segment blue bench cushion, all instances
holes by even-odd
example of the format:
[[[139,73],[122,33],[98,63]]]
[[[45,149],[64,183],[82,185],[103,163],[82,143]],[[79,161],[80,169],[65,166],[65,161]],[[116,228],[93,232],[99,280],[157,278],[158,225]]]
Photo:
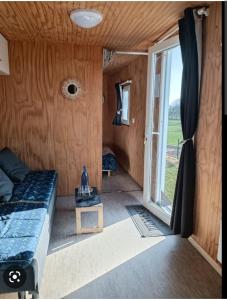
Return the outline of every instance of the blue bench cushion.
[[[35,254],[45,219],[56,186],[57,174],[53,169],[49,171],[32,171],[27,174],[23,182],[15,184],[12,198],[9,202],[1,203],[0,206],[0,268],[5,267],[13,263],[24,267],[31,263]]]
[[[2,268],[6,268],[10,265],[15,264],[21,267],[25,267],[31,264],[36,249],[37,243],[37,242],[36,238],[28,237],[30,238],[20,238],[20,239],[19,243],[18,241],[19,240],[10,238],[0,239],[1,244],[0,245],[0,267]]]
[[[56,171],[52,170],[47,170],[49,171],[33,171],[29,172],[22,183],[15,184],[13,194],[11,201],[26,201],[45,202],[49,203],[50,200],[56,183],[57,175]]]
[[[103,170],[107,170],[116,171],[118,166],[117,163],[116,157],[111,153],[106,153],[108,154],[103,155],[102,160],[102,168]]]
[[[43,225],[44,221],[47,211],[47,205],[44,203],[35,203],[25,202],[11,203],[10,202],[0,205],[0,263],[18,262],[23,263],[30,263],[34,255],[38,241]]]

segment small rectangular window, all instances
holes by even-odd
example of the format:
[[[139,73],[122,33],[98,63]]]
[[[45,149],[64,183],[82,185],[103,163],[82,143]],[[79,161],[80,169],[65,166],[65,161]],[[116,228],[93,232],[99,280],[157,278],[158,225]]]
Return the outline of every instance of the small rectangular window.
[[[131,124],[130,123],[130,113],[129,115],[130,109],[130,85],[124,85],[126,86],[122,86],[122,110],[121,123],[127,125]]]

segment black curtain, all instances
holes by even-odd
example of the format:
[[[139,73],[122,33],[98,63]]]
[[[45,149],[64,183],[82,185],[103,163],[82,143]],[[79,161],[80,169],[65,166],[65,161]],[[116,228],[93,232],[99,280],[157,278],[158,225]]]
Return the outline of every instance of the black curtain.
[[[114,119],[112,123],[114,125],[120,126],[122,125],[121,121],[122,111],[122,104],[121,91],[121,87],[120,83],[116,83],[115,86],[115,88],[117,96],[117,109]]]
[[[193,139],[197,126],[199,107],[199,96],[200,64],[201,50],[199,38],[196,31],[198,27],[195,18],[196,18],[195,11],[189,7],[184,13],[184,18],[179,20],[179,35],[183,66],[181,93],[180,104],[181,121],[183,136],[183,142],[180,160],[175,191],[171,221],[170,226],[175,234],[181,234],[182,237],[187,238],[192,234],[193,228],[193,212],[194,204],[195,182],[195,166],[196,160]]]

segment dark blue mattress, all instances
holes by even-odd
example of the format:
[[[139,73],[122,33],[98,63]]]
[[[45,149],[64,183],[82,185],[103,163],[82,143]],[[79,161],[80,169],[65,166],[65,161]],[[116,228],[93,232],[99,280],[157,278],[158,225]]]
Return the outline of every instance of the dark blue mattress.
[[[33,171],[28,174],[22,183],[15,185],[14,193],[11,201],[0,205],[0,267],[14,263],[23,267],[31,263],[38,244],[39,239],[54,189],[56,185],[57,173],[54,171]]]
[[[57,174],[55,170],[49,170],[47,171],[32,171],[27,175],[22,183],[17,183],[14,185],[14,189],[12,199],[12,201],[21,201],[44,202],[49,203],[53,190],[54,189],[57,177]]]
[[[31,263],[33,257],[35,252],[37,243],[41,232],[45,217],[47,209],[47,205],[43,203],[28,203],[21,202],[17,203],[7,203],[0,206],[0,263],[5,263],[16,262],[25,267],[25,265]]]
[[[102,168],[103,170],[107,170],[116,171],[118,166],[117,163],[116,157],[111,153],[108,153],[102,156]]]

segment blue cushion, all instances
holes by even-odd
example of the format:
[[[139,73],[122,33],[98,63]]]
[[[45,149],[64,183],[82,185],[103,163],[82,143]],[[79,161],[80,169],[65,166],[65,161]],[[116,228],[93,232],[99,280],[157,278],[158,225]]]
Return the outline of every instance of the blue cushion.
[[[107,170],[116,171],[118,166],[117,163],[116,157],[111,153],[106,153],[108,154],[103,155],[102,160],[102,168],[103,170]]]
[[[1,168],[0,171],[0,202],[6,202],[10,200],[12,196],[14,184],[13,183]]]
[[[31,262],[37,247],[38,241],[43,225],[45,217],[47,210],[47,206],[43,203],[29,203],[23,202],[13,203],[9,202],[0,205],[0,263],[4,262],[4,263],[12,261],[17,262],[19,261],[26,264]]]
[[[0,267],[6,267],[12,263],[14,263],[22,267],[29,265],[33,260],[39,241],[40,236],[51,199],[53,199],[53,193],[56,186],[57,174],[53,169],[49,171],[32,171],[27,174],[23,182],[15,184],[12,199],[8,202],[0,204]]]
[[[21,266],[25,266],[31,263],[33,256],[34,258],[35,249],[36,251],[37,242],[36,238],[32,237],[26,237],[24,238],[20,238],[20,240],[11,238],[0,239],[0,264],[4,265],[9,263],[12,262],[19,264],[19,261]]]
[[[0,151],[0,166],[4,171],[11,179],[11,180],[15,182],[19,182],[23,181],[25,177],[28,173],[30,171],[28,167],[25,164],[25,163],[20,160],[15,153],[8,148],[5,148]]]
[[[49,170],[45,171],[32,171],[27,175],[22,183],[15,183],[12,199],[11,201],[25,201],[44,202],[49,203],[56,183],[57,175],[56,171],[52,170]]]

